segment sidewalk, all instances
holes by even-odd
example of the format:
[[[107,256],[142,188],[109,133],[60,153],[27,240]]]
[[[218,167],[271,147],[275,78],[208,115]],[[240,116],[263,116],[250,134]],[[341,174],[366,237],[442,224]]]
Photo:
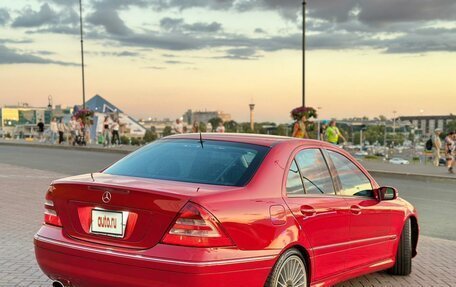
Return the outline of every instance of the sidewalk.
[[[0,139],[0,145],[19,146],[37,147],[44,148],[52,148],[74,150],[83,150],[99,152],[106,152],[127,154],[132,152],[139,148],[138,146],[134,146],[126,145],[119,146],[106,148],[101,145],[97,144],[89,144],[86,146],[72,146],[67,143],[60,144],[41,143],[37,141],[31,141],[31,142],[23,140],[17,140],[13,139],[9,140],[4,139]]]
[[[382,161],[378,160],[368,160],[362,159],[359,160],[366,169],[370,172],[377,175],[381,175],[392,176],[396,175],[413,177],[418,179],[424,177],[428,178],[441,179],[449,179],[456,180],[456,174],[450,174],[447,169],[448,168],[442,166],[436,167],[430,164],[425,165],[421,164],[397,165]]]

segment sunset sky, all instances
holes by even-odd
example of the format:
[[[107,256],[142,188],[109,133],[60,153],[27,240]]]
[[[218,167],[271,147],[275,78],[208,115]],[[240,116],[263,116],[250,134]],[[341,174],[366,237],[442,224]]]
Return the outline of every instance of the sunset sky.
[[[87,98],[99,94],[135,117],[176,118],[190,108],[195,110],[216,109],[230,113],[238,121],[248,121],[248,104],[253,100],[256,104],[257,121],[289,122],[289,111],[301,104],[301,0],[83,0],[84,6]],[[390,118],[395,110],[401,115],[434,114],[456,113],[456,2],[451,0],[308,0],[307,102],[311,107],[322,107],[321,118],[385,115]],[[0,2],[0,106],[26,102],[35,106],[46,106],[48,95],[52,95],[55,104],[72,105],[82,103],[78,0],[5,0]]]

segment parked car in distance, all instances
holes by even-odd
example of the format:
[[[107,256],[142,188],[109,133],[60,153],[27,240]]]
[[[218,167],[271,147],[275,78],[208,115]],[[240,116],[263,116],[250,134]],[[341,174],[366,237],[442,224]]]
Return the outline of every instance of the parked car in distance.
[[[360,156],[360,157],[369,155],[367,151],[362,150],[360,151],[355,152],[355,156]]]
[[[390,159],[389,162],[392,164],[403,165],[407,165],[411,163],[407,160],[400,158],[395,157],[395,158]]]
[[[148,286],[187,287],[234,287],[330,286],[357,276],[383,270],[395,275],[408,275],[412,270],[412,259],[416,254],[419,232],[417,212],[411,204],[398,196],[398,191],[393,187],[381,187],[367,171],[349,154],[336,146],[318,141],[256,135],[212,134],[184,134],[159,140],[135,152],[100,172],[61,179],[53,182],[46,193],[44,223],[34,238],[36,259],[43,272],[54,281],[53,286],[104,287],[144,287]]]

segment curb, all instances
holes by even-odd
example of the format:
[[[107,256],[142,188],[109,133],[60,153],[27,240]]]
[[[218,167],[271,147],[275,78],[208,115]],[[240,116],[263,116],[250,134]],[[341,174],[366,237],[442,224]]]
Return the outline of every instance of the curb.
[[[429,180],[427,179],[434,180],[455,180],[456,182],[456,176],[435,175],[424,174],[412,173],[403,173],[387,171],[379,170],[369,170],[368,168],[369,173],[373,174],[371,175],[385,176],[401,178],[406,177],[415,179],[420,180]]]

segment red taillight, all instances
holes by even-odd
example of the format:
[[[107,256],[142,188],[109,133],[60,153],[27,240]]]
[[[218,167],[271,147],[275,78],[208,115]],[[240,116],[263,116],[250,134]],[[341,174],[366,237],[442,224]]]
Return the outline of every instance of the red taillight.
[[[52,196],[52,193],[55,187],[51,186],[48,191],[46,195],[44,207],[45,207],[44,218],[44,223],[50,225],[61,227],[62,227],[62,224],[59,217],[56,212]]]
[[[174,223],[162,239],[162,243],[174,245],[178,245],[196,247],[215,247],[232,246],[234,245],[232,241],[222,229],[220,224],[216,218],[208,211],[202,207],[190,202],[183,207]]]

